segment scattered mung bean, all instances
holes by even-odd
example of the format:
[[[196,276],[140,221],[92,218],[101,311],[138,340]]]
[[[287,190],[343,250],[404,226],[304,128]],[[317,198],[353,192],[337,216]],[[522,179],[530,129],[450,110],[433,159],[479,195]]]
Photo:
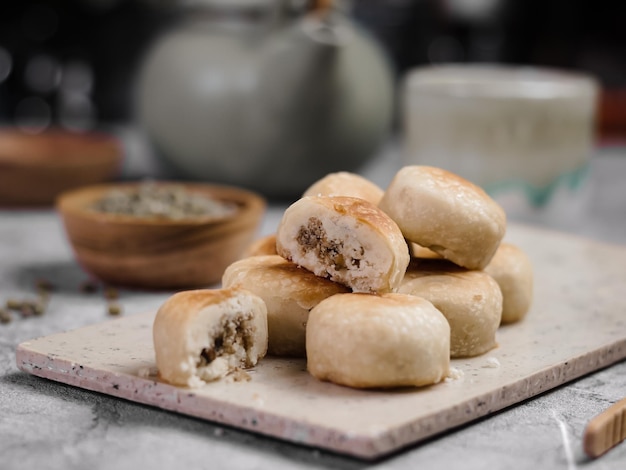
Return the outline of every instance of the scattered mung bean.
[[[112,316],[116,316],[121,314],[122,311],[121,306],[117,303],[112,302],[108,304],[108,314]]]
[[[2,324],[6,324],[11,322],[12,320],[12,316],[10,312],[8,310],[4,309],[0,309],[0,323]]]
[[[98,283],[97,282],[92,280],[90,280],[83,282],[80,286],[80,288],[81,292],[88,293],[93,293],[97,291],[99,287]]]
[[[6,308],[10,310],[18,310],[20,309],[22,305],[22,301],[15,299],[8,299],[6,302]]]
[[[24,301],[21,306],[21,307],[19,311],[22,317],[27,318],[35,315],[35,308],[33,303],[31,302]]]
[[[47,305],[46,306],[46,301],[42,299],[39,299],[38,301],[33,304],[33,312],[35,316],[42,316],[45,312]]]
[[[45,281],[37,281],[36,285],[38,293],[37,297],[33,299],[23,299],[11,298],[5,301],[5,308],[0,307],[0,324],[5,324],[11,322],[14,317],[11,312],[13,312],[23,318],[43,315],[47,309],[50,292],[55,289],[53,285]],[[102,287],[97,281],[91,280],[82,283],[79,289],[83,292],[92,293],[102,288],[103,296],[107,303],[107,311],[109,315],[116,316],[122,314],[122,308],[118,301],[119,297],[119,292],[115,287],[109,286]]]
[[[110,287],[106,287],[104,293],[104,297],[109,300],[119,299],[119,294],[117,289],[109,286]]]
[[[36,289],[40,292],[50,292],[54,290],[55,290],[55,286],[50,281],[43,279],[38,279],[36,283]]]

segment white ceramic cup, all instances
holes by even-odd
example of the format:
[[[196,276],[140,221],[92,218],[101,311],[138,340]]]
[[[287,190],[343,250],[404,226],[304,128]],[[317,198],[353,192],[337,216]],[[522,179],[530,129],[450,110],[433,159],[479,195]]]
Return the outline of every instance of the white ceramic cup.
[[[437,166],[453,172],[479,185],[502,203],[509,212],[541,209],[550,204],[558,193],[580,193],[593,147],[598,85],[593,78],[583,74],[528,67],[468,64],[423,67],[412,70],[406,77],[403,88],[404,122],[404,163]]]

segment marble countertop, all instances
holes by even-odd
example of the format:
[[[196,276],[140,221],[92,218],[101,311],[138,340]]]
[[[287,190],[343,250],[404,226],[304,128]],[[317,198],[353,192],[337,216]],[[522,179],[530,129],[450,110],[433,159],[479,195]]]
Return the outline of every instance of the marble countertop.
[[[582,453],[581,439],[586,424],[595,415],[626,395],[626,365],[624,361],[546,393],[538,397],[375,462],[366,462],[268,438],[34,377],[18,371],[15,362],[15,348],[21,341],[108,320],[107,302],[102,293],[85,293],[81,287],[88,277],[75,262],[58,217],[52,210],[2,210],[0,214],[0,301],[34,299],[38,280],[47,280],[55,286],[44,316],[14,319],[9,324],[0,324],[0,468],[8,470],[29,468],[110,469],[226,468],[231,469],[271,468],[375,468],[386,469],[431,468],[461,469],[504,468],[622,469],[626,460],[626,445],[619,446],[596,461],[587,460]],[[549,212],[516,214],[513,220],[556,229],[611,243],[626,244],[626,187],[622,180],[626,175],[626,148],[599,148],[592,160],[589,177],[575,213],[558,207]],[[122,315],[157,309],[170,293],[120,290]],[[397,152],[386,150],[363,170],[364,175],[384,186],[398,167]],[[284,208],[281,204],[272,204],[261,229],[261,235],[273,231]]]

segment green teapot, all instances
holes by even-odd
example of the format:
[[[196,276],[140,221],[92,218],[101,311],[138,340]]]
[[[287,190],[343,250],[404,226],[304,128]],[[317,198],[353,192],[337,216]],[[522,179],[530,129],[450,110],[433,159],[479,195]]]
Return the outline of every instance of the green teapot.
[[[150,145],[174,177],[242,186],[258,191],[269,197],[289,198],[299,195],[314,181],[333,171],[356,171],[375,154],[388,135],[393,114],[394,86],[390,64],[378,43],[335,5],[321,1],[299,8],[284,0],[203,0],[186,3],[182,22],[166,33],[148,50],[137,80],[136,99],[137,119]]]

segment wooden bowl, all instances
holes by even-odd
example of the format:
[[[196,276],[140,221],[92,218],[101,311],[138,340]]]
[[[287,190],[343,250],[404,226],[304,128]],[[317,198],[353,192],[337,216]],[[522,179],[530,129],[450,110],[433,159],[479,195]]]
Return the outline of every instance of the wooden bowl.
[[[134,189],[142,183],[134,182],[92,186],[64,193],[58,198],[57,208],[61,215],[68,238],[78,261],[87,272],[104,282],[114,285],[152,289],[170,289],[207,287],[219,282],[226,267],[241,257],[245,250],[255,237],[266,207],[265,199],[255,193],[238,188],[197,183],[183,183],[183,188],[188,191],[207,195],[215,200],[236,204],[236,213],[220,219],[205,216],[175,220],[153,217],[148,218],[99,212],[90,208],[96,201],[100,200],[113,189]]]
[[[62,191],[112,180],[119,172],[123,155],[122,146],[115,137],[105,134],[93,132],[79,134],[60,130],[51,130],[38,134],[29,134],[13,128],[0,129],[0,206],[51,206]]]

